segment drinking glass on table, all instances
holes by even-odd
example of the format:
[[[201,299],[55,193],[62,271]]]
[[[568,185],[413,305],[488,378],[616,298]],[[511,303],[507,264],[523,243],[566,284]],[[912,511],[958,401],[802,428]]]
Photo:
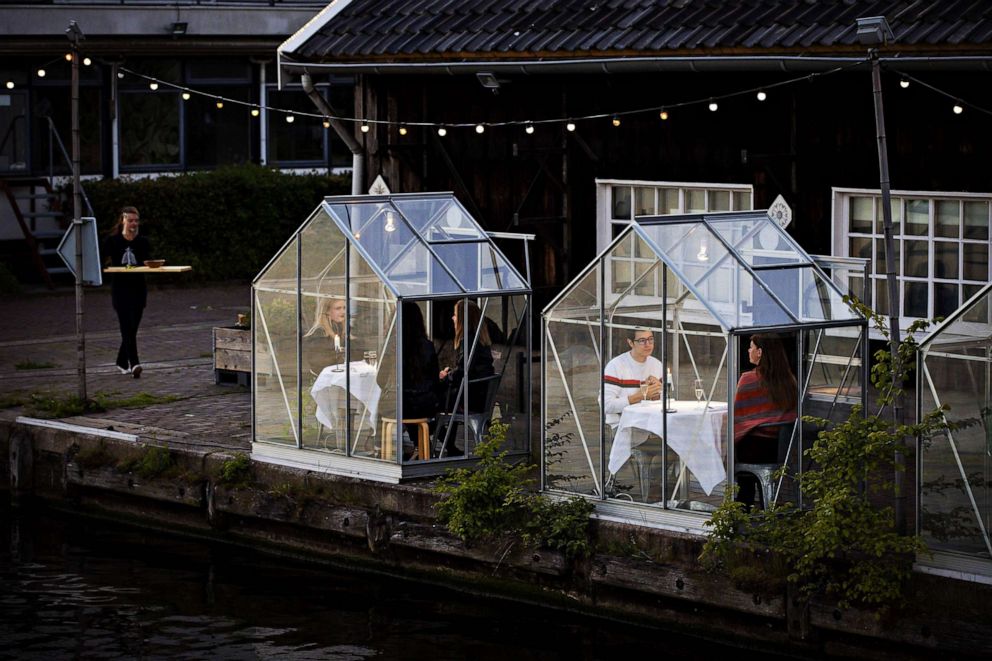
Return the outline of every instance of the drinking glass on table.
[[[363,355],[365,361],[370,367],[375,368],[376,364],[377,356],[377,351],[365,351]]]
[[[643,380],[645,381],[641,381],[639,388],[642,399],[641,401],[644,402],[648,401],[648,386],[649,384],[647,380]]]
[[[697,402],[702,402],[705,395],[705,393],[702,379],[695,379],[693,382],[693,389]]]

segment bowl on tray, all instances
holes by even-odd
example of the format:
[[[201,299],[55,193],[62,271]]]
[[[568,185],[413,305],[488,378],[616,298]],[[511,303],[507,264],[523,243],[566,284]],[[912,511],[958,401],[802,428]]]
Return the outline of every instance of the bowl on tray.
[[[166,260],[162,259],[155,259],[151,260],[144,260],[144,266],[152,269],[161,267],[165,264]]]

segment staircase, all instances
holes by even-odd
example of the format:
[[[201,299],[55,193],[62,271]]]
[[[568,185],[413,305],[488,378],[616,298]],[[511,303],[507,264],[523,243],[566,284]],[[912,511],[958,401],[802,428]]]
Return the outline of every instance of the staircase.
[[[21,230],[31,258],[37,272],[48,287],[54,287],[52,276],[70,273],[57,253],[57,248],[67,226],[59,197],[52,189],[48,179],[44,177],[7,176],[0,178],[0,191],[4,195]]]

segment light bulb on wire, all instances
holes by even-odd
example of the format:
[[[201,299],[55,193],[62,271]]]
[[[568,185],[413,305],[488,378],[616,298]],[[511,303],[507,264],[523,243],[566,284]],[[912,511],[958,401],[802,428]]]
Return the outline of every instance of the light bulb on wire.
[[[408,129],[404,126],[400,126],[399,129],[399,133],[402,137],[403,136],[407,135],[408,131]]]
[[[361,132],[364,133],[368,133],[370,129],[370,127],[368,123],[363,122],[360,128]]]
[[[621,123],[621,121],[618,115],[614,114],[612,117],[611,121],[613,126],[615,127],[619,127]]]
[[[331,124],[329,120],[325,119],[322,124],[324,125],[322,126],[326,129],[330,128]]]
[[[659,114],[659,118],[663,121],[667,121],[669,118],[669,114],[665,109],[661,110]]]
[[[529,135],[533,134],[535,130],[533,124],[527,124],[525,127],[525,132]]]
[[[909,87],[910,85],[910,81],[904,78],[900,80],[899,84],[901,88],[905,89]]]
[[[85,57],[82,61],[83,65],[85,66],[89,66],[93,63],[92,62],[91,58],[87,57]]]
[[[6,88],[9,89],[14,89],[15,85],[16,84],[12,81],[7,81],[6,84]]]
[[[396,229],[394,212],[390,211],[386,211],[386,221],[383,229],[387,232],[394,232]]]
[[[759,90],[756,95],[757,100],[760,101],[764,101],[767,99],[767,95],[765,91],[761,90]]]
[[[73,58],[72,54],[70,53],[66,53],[65,55],[65,59],[67,62],[71,62]]]
[[[447,131],[445,127],[442,126],[437,129],[437,134],[441,137],[443,137],[447,135]]]
[[[181,96],[184,101],[188,101],[191,97],[191,94],[188,92],[183,92]]]
[[[219,109],[223,109],[224,105],[225,104],[221,101],[217,101],[216,103],[216,107],[219,111]]]
[[[252,117],[258,117],[260,114],[260,110],[257,108],[252,108],[250,112]]]
[[[719,106],[718,106],[717,102],[713,101],[709,101],[711,102],[708,104],[708,108],[711,112],[715,112],[717,111]]]
[[[149,88],[153,91],[154,91],[158,90],[159,86],[159,84],[155,82],[153,82],[149,84]]]
[[[964,109],[962,105],[958,104],[955,104],[952,109],[954,113],[959,115],[962,114]]]
[[[485,129],[485,127],[481,124],[477,124],[475,128],[475,133],[480,134],[484,133]]]
[[[290,114],[286,116],[285,121],[288,123],[292,124],[295,120],[295,116],[291,114]]]
[[[37,71],[37,76],[42,78],[46,76],[46,70],[43,68],[39,68]]]
[[[566,130],[570,132],[574,132],[576,129],[576,125],[575,123],[570,121],[566,125]]]

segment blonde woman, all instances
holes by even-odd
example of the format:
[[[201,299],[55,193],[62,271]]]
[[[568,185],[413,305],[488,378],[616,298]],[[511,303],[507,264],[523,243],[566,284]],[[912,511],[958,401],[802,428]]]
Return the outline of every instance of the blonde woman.
[[[305,334],[303,341],[304,361],[311,372],[317,374],[325,367],[334,363],[337,359],[337,350],[344,351],[347,338],[346,331],[346,304],[343,298],[330,297],[318,299],[314,323]]]

